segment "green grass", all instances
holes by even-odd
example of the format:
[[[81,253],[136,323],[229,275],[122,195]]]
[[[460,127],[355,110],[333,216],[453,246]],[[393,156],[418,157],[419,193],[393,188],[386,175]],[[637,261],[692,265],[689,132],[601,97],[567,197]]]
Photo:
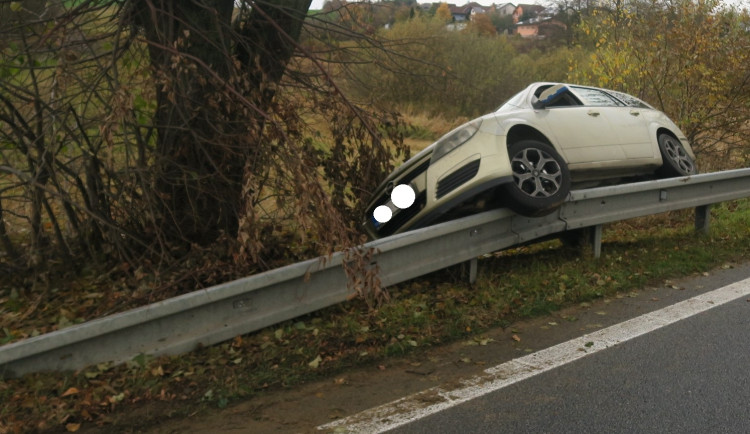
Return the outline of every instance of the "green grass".
[[[392,300],[373,311],[357,299],[221,344],[178,357],[140,358],[121,366],[99,365],[69,374],[34,374],[0,383],[0,431],[12,427],[26,430],[35,428],[58,429],[70,424],[118,423],[132,428],[153,423],[136,410],[151,405],[162,405],[177,417],[208,408],[223,408],[233,401],[275,389],[286,388],[314,379],[334,375],[354,366],[374,365],[433,346],[460,339],[473,339],[489,328],[509,326],[521,318],[541,315],[585,301],[629,292],[676,277],[700,273],[737,261],[746,261],[750,253],[750,199],[719,206],[714,209],[711,235],[696,234],[692,225],[693,214],[686,211],[622,222],[605,227],[602,258],[594,259],[589,249],[574,250],[552,241],[493,254],[480,260],[478,280],[473,287],[461,282],[463,276],[454,267],[389,289]]]

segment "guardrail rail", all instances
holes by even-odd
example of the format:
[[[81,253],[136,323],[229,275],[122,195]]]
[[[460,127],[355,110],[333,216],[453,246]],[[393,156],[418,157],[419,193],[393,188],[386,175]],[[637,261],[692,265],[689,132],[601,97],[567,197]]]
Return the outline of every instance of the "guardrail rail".
[[[185,353],[201,346],[210,345],[345,301],[351,293],[343,267],[344,253],[338,252],[329,257],[308,260],[127,311],[5,345],[0,347],[0,376],[11,377],[33,372],[71,370],[103,362],[125,362],[140,354],[157,355]],[[708,205],[750,196],[750,168],[694,176],[572,191],[563,206],[554,213],[540,218],[525,218],[505,209],[498,209],[370,242],[360,247],[373,250],[372,265],[378,267],[381,285],[390,286],[455,264],[474,260],[479,256],[568,230],[591,227],[598,228],[599,239],[602,224],[679,209],[697,208],[696,221],[706,229],[708,224]]]

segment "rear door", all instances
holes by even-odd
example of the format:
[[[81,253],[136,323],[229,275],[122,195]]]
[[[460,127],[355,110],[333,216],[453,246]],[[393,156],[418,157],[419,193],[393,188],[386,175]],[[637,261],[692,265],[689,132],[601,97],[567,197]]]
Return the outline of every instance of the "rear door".
[[[571,89],[577,94],[584,104],[592,110],[598,112],[600,116],[606,118],[609,124],[613,135],[611,139],[601,142],[606,149],[604,154],[595,152],[606,158],[596,161],[621,160],[629,160],[653,157],[653,151],[649,135],[647,122],[643,113],[645,108],[628,106],[608,93],[601,90],[575,86]]]

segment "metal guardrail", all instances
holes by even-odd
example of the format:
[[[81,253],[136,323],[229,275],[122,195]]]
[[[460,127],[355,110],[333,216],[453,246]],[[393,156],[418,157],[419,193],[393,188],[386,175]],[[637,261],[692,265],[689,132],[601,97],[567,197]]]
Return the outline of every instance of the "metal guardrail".
[[[125,362],[140,354],[156,355],[185,353],[201,346],[210,345],[342,302],[352,293],[347,288],[348,279],[342,267],[345,255],[340,252],[328,257],[305,261],[95,320],[0,347],[0,376],[11,377],[40,371],[77,369],[106,361]],[[371,266],[378,266],[381,285],[390,286],[495,251],[567,230],[594,226],[640,216],[693,207],[699,207],[750,196],[750,168],[694,176],[574,191],[559,210],[541,218],[525,218],[504,209],[498,209],[367,243],[360,247],[374,250]]]

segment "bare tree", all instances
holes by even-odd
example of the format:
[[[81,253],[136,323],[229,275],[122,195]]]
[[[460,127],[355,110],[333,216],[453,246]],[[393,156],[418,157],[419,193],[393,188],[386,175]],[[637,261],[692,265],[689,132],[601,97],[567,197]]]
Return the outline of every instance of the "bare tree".
[[[315,37],[322,32],[353,32],[306,15],[311,0],[259,1],[207,0],[90,0],[57,9],[19,10],[17,2],[1,2],[1,11],[16,18],[0,23],[8,47],[0,56],[0,91],[0,244],[17,266],[37,267],[80,258],[124,261],[135,266],[187,265],[186,254],[199,263],[206,257],[249,271],[355,244],[361,240],[355,222],[371,187],[392,167],[392,156],[404,153],[395,116],[360,107],[345,97],[331,75],[331,50]],[[17,245],[28,241],[7,235],[19,229],[29,234],[31,255],[20,255]],[[194,279],[200,285],[207,280],[193,269]]]

